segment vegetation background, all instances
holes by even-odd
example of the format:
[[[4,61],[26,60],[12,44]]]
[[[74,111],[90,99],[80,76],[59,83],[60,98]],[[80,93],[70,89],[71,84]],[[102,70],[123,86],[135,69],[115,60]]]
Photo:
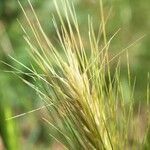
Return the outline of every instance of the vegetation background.
[[[17,119],[6,121],[5,118],[6,118],[29,111],[40,106],[41,101],[33,90],[21,81],[18,76],[6,71],[11,71],[10,68],[2,63],[0,63],[0,150],[4,144],[8,150],[25,149],[48,149],[50,146],[55,147],[50,136],[49,135],[46,127],[41,119],[41,114],[45,111],[28,114]],[[110,37],[119,27],[121,30],[111,47],[110,55],[119,52],[119,50],[126,46],[140,37],[146,34],[145,37],[129,50],[129,57],[131,70],[131,74],[137,78],[135,94],[137,101],[142,100],[146,100],[147,72],[150,72],[150,8],[149,10],[150,0],[104,0],[104,13],[107,15],[111,8],[110,16],[106,26],[107,32],[107,36]],[[18,22],[17,19],[22,22],[25,27],[25,18],[16,0],[0,0],[0,60],[16,67],[24,71],[26,71],[8,57],[10,55],[16,58],[24,64],[30,66],[32,62],[27,52],[27,45],[23,38],[23,34]],[[95,30],[96,32],[98,29],[99,10],[98,0],[71,0],[74,2],[80,27],[83,34],[87,32],[87,17],[89,13],[93,17]],[[51,40],[56,41],[56,33],[51,21],[53,12],[55,15],[55,9],[52,0],[39,1],[37,0],[31,0],[33,6],[47,35],[48,35]],[[127,81],[126,76],[126,57],[123,57],[122,62],[122,68],[123,72],[122,79],[124,83],[126,95],[130,90],[126,85]],[[20,1],[28,14],[28,2],[25,0],[20,0]],[[22,77],[33,83],[32,79],[24,75]]]

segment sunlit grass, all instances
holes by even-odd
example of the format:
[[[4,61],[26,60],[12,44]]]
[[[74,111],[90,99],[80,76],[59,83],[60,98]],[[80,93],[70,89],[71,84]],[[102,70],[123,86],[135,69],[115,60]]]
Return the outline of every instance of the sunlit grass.
[[[131,79],[128,52],[123,54],[127,54],[128,86],[131,90],[128,96],[125,95],[125,89],[120,79],[121,72],[120,67],[120,55],[134,45],[139,39],[120,51],[121,52],[111,58],[109,56],[109,49],[113,40],[119,31],[114,32],[114,34],[109,40],[107,37],[107,33],[105,28],[106,22],[104,16],[102,0],[100,0],[100,10],[101,22],[99,26],[99,32],[95,34],[91,16],[88,17],[88,29],[87,33],[88,39],[88,50],[87,50],[82,36],[80,30],[75,10],[74,5],[66,0],[62,0],[58,2],[54,1],[59,20],[61,24],[59,27],[54,16],[53,18],[53,22],[58,38],[58,43],[53,44],[43,30],[31,4],[29,0],[30,8],[35,19],[33,23],[30,18],[20,3],[19,2],[31,31],[30,33],[21,25],[24,32],[24,37],[30,48],[30,55],[37,64],[40,69],[35,69],[35,67],[29,68],[24,65],[13,58],[12,59],[24,67],[29,71],[28,75],[32,77],[36,83],[35,85],[23,79],[23,81],[33,88],[45,102],[45,105],[49,111],[49,118],[43,118],[44,121],[47,122],[52,132],[48,133],[57,141],[64,145],[64,149],[78,150],[83,149],[87,150],[95,149],[99,150],[104,149],[137,149],[141,148],[145,145],[147,129],[149,128],[149,111],[147,111],[147,117],[144,123],[146,124],[142,135],[138,132],[141,127],[136,120],[136,116],[140,121],[140,110],[136,112],[134,95],[135,79]],[[111,62],[115,59],[119,60],[116,64],[115,70],[111,73]],[[147,96],[147,101],[149,100],[149,87],[148,85]],[[63,8],[63,16],[59,9]],[[149,109],[149,103],[147,102],[147,109]],[[60,47],[61,51],[57,49]]]

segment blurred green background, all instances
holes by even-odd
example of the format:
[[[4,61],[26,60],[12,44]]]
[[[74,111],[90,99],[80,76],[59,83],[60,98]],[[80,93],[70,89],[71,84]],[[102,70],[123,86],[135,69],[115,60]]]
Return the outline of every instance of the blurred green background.
[[[10,150],[25,149],[49,149],[52,145],[52,149],[56,149],[55,144],[52,144],[52,141],[47,131],[48,130],[40,117],[44,112],[40,112],[29,114],[13,120],[7,121],[4,119],[19,114],[32,110],[40,106],[41,101],[34,91],[20,80],[17,75],[6,71],[13,71],[9,67],[1,62],[0,65],[0,150],[5,145],[6,149]],[[150,8],[149,10],[150,0],[104,0],[104,14],[107,16],[111,7],[110,16],[106,26],[107,32],[107,36],[109,37],[120,28],[122,29],[113,41],[110,50],[110,55],[113,55],[139,38],[144,35],[146,35],[144,38],[129,49],[129,57],[132,76],[136,76],[136,81],[135,100],[146,100],[147,72],[150,72]],[[0,0],[0,60],[18,68],[25,72],[27,71],[8,57],[10,55],[14,57],[30,68],[32,62],[27,51],[28,48],[26,43],[23,38],[23,33],[18,23],[17,19],[28,29],[25,22],[25,18],[17,1],[15,0]],[[93,17],[95,31],[98,31],[98,22],[100,22],[98,0],[73,0],[76,10],[81,31],[84,34],[87,30],[87,17],[89,13]],[[52,13],[55,14],[55,10],[52,0],[46,0],[42,1],[36,0],[32,0],[33,6],[47,35],[55,42],[56,36],[54,28],[52,24]],[[125,54],[122,54],[122,70],[123,74],[122,79],[125,84],[125,89],[127,92],[131,89],[127,89],[126,84],[126,58]],[[20,0],[27,13],[29,6],[26,0]],[[30,78],[24,75],[20,76],[31,82],[34,82]]]

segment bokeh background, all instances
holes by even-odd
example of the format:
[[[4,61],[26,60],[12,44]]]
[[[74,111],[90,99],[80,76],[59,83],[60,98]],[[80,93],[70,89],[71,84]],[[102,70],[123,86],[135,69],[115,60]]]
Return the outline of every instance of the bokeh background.
[[[35,149],[57,149],[57,145],[54,144],[52,139],[48,133],[49,131],[47,127],[43,122],[41,118],[42,115],[46,115],[44,111],[35,112],[12,120],[6,121],[7,118],[32,110],[41,106],[41,99],[36,95],[35,91],[22,82],[16,73],[11,73],[12,69],[2,62],[0,62],[0,150],[5,146],[8,150]],[[146,97],[147,77],[147,73],[150,72],[150,8],[149,10],[150,0],[104,0],[104,13],[106,17],[111,9],[110,16],[106,26],[107,32],[107,36],[109,37],[116,31],[121,28],[120,32],[111,44],[110,55],[113,55],[117,53],[122,49],[126,47],[137,39],[145,35],[146,35],[143,39],[137,42],[134,46],[129,49],[129,58],[132,78],[136,77],[135,99],[138,103],[139,100],[145,103]],[[28,53],[28,47],[23,37],[23,33],[17,19],[23,24],[26,29],[28,29],[23,13],[17,1],[15,0],[0,0],[0,60],[13,66],[25,72],[28,71],[19,65],[8,56],[12,56],[30,68],[32,62]],[[93,17],[93,22],[95,31],[98,31],[98,26],[100,21],[98,0],[71,0],[74,2],[80,27],[81,31],[83,34],[87,32],[88,13]],[[52,22],[52,13],[55,14],[55,8],[52,0],[31,0],[33,6],[46,33],[51,40],[55,42],[56,40],[56,34]],[[121,60],[122,72],[122,81],[125,87],[124,90],[127,95],[130,90],[127,85],[126,58],[126,54],[124,53]],[[28,2],[25,0],[20,0],[27,13],[30,13]],[[23,78],[31,82],[34,82],[28,76],[20,75]],[[87,37],[83,35],[85,42]]]

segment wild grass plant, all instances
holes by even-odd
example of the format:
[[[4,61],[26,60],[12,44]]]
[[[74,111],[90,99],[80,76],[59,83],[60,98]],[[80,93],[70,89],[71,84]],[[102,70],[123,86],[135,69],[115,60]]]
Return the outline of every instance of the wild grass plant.
[[[37,66],[33,66],[29,68],[16,60],[11,58],[27,69],[29,72],[25,74],[33,78],[36,84],[34,84],[23,79],[22,80],[34,89],[39,95],[42,98],[49,113],[48,117],[43,119],[48,125],[51,131],[49,134],[53,137],[56,142],[60,143],[64,149],[78,150],[83,149],[88,150],[119,149],[143,149],[146,143],[149,126],[149,83],[147,89],[147,109],[145,113],[144,121],[145,127],[140,126],[141,115],[140,106],[138,111],[135,106],[134,92],[135,80],[131,78],[128,54],[128,49],[135,44],[135,42],[124,48],[118,54],[111,57],[109,55],[109,49],[113,40],[120,30],[116,31],[112,37],[108,39],[106,28],[107,17],[104,17],[103,5],[102,0],[99,1],[100,7],[100,16],[101,20],[99,26],[99,32],[95,33],[91,16],[88,17],[88,32],[87,30],[88,41],[85,42],[82,37],[75,10],[74,5],[67,0],[62,0],[58,1],[54,0],[55,7],[57,12],[57,18],[55,15],[52,20],[56,31],[58,42],[54,44],[47,36],[42,28],[37,16],[29,0],[30,8],[34,17],[34,21],[32,21],[20,3],[19,2],[31,31],[26,30],[24,26],[20,24],[24,32],[24,37],[29,46],[32,59],[36,62]],[[121,54],[127,55],[128,86],[131,90],[127,98],[120,78],[121,74],[120,63]],[[111,70],[111,64],[115,59],[117,59],[116,67],[114,71]],[[142,130],[142,133],[137,132]]]

